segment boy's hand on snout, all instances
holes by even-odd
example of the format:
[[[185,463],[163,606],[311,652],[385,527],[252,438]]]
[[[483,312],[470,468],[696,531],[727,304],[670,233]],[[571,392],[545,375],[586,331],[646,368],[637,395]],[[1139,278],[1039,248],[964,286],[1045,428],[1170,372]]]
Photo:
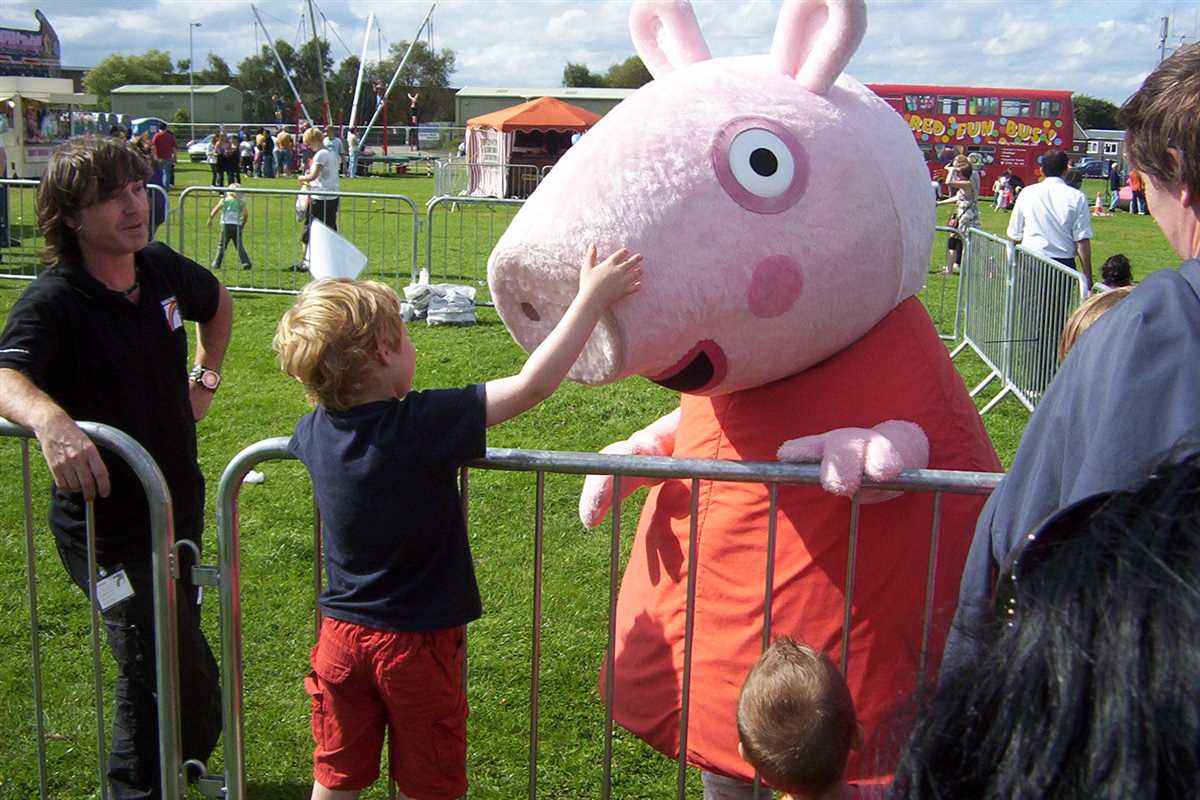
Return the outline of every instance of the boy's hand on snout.
[[[597,265],[597,247],[593,244],[588,247],[581,264],[580,275],[580,295],[596,297],[605,307],[639,290],[641,286],[642,271],[641,264],[643,260],[641,254],[630,254],[626,248],[619,249]]]

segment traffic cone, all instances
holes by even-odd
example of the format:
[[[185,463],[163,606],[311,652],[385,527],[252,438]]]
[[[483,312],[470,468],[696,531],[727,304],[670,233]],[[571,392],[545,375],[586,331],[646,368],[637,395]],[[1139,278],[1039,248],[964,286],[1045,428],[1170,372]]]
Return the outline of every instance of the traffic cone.
[[[1104,215],[1104,210],[1102,200],[1101,192],[1097,192],[1094,206],[1091,213],[1095,216],[1100,216]]]

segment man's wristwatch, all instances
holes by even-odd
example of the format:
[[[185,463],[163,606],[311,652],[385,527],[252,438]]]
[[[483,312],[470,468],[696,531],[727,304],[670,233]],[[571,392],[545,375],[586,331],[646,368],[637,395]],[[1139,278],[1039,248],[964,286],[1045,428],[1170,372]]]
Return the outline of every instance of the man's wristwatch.
[[[198,364],[194,368],[190,374],[190,379],[202,387],[210,391],[215,392],[221,383],[221,376],[218,371],[210,369]]]

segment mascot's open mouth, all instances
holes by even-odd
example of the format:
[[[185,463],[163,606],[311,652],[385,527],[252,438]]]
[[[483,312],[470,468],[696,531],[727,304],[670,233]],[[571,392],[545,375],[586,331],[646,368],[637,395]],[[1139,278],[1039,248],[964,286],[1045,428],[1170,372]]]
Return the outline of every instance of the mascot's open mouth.
[[[712,340],[704,340],[698,343],[671,367],[658,375],[650,376],[650,380],[674,391],[694,393],[718,384],[724,379],[727,371],[727,359],[721,347]]]

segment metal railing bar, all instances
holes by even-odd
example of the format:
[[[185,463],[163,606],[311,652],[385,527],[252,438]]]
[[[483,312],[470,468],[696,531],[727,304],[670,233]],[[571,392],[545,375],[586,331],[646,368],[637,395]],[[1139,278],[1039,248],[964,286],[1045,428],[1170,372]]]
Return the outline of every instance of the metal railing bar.
[[[543,560],[545,496],[545,473],[539,470],[536,474],[534,549],[534,581],[531,668],[529,773],[528,786],[530,800],[534,800],[537,795],[537,770],[540,710],[540,674],[542,618]]]
[[[602,474],[670,478],[683,476],[716,481],[794,484],[816,484],[820,482],[819,465],[770,462],[682,459],[657,456],[624,456],[593,453],[496,448],[488,448],[485,458],[471,462],[470,466],[490,469],[577,474]],[[863,480],[863,487],[890,490],[929,490],[936,488],[967,494],[989,494],[999,482],[1002,473],[917,469],[904,471],[895,479],[888,481]]]
[[[677,785],[677,800],[685,800],[687,765],[687,749],[690,708],[690,687],[695,620],[695,601],[697,577],[696,571],[698,560],[698,531],[699,479],[694,477],[690,481],[689,537],[687,591],[685,618],[684,651],[683,664]]]
[[[612,490],[612,519],[609,560],[608,634],[605,660],[605,719],[603,765],[603,776],[601,792],[602,800],[609,800],[611,795],[614,700],[616,628],[616,613],[618,596],[620,560],[621,496],[621,475],[614,475]]]
[[[40,795],[43,800],[49,798],[46,758],[46,741],[40,646],[40,632],[38,612],[36,566],[32,508],[32,487],[30,466],[29,439],[21,439],[21,449],[27,585],[29,596],[31,628],[31,654],[38,761]]]

